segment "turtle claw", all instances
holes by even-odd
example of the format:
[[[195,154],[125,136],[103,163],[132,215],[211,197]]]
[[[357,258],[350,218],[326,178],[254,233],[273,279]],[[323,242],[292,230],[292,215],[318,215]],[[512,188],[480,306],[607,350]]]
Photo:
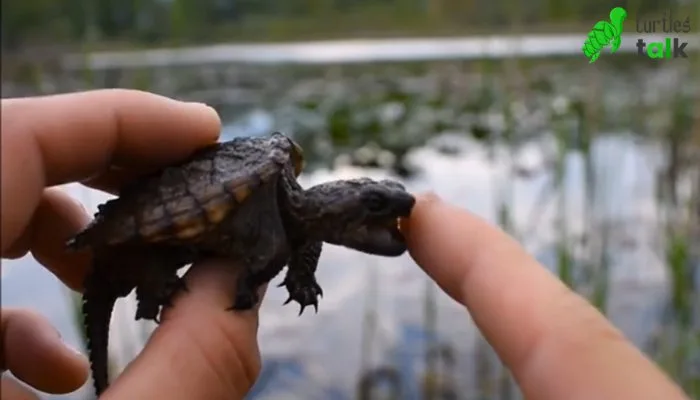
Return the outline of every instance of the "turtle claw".
[[[300,303],[301,304],[300,309],[298,316],[300,316],[304,313],[303,312],[305,309],[309,304],[305,305]],[[314,307],[316,315],[317,313],[318,315],[318,303],[316,302],[314,302],[309,305],[312,305]]]
[[[313,306],[318,314],[318,298],[322,296],[322,290],[318,284],[314,281],[305,285],[295,282],[292,284],[287,284],[287,280],[284,280],[289,293],[289,297],[282,305],[286,305],[293,301],[295,301],[300,304],[301,308],[299,314],[300,316],[307,306]]]

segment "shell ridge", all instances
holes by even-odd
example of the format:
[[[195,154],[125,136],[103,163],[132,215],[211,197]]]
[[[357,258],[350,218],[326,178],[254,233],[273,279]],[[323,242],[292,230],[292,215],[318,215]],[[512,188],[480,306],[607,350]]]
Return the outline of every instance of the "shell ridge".
[[[211,229],[233,211],[255,191],[278,176],[284,168],[292,167],[292,149],[288,141],[282,141],[278,138],[238,138],[225,142],[216,143],[194,152],[187,160],[135,181],[124,187],[118,198],[110,200],[101,205],[92,224],[70,242],[75,247],[104,244],[114,245],[134,241],[151,242],[190,239]]]
[[[161,224],[156,223],[156,225],[163,225],[164,231],[161,231],[159,237],[168,236],[174,236],[176,233],[175,225],[176,223],[174,215],[168,207],[168,202],[163,192],[163,188],[160,184],[156,188],[156,192],[160,201],[163,212],[162,220]],[[174,176],[173,172],[170,168],[164,169],[163,176],[165,177],[170,176],[170,177]]]

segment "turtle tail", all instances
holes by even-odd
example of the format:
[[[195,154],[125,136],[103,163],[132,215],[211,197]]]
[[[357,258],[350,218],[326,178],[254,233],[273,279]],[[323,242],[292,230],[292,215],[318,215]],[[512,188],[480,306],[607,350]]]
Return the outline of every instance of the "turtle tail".
[[[107,388],[109,384],[108,371],[108,350],[109,328],[112,312],[118,296],[114,296],[108,291],[103,290],[108,288],[100,287],[94,271],[87,279],[83,296],[82,310],[84,318],[84,327],[86,335],[87,348],[93,379],[95,393],[98,398]]]

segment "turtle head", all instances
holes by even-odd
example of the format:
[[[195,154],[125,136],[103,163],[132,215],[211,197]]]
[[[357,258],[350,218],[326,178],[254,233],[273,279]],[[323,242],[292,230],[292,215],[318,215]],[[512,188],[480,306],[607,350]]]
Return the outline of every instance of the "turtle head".
[[[415,198],[400,183],[389,180],[376,181],[368,178],[341,180],[324,183],[308,189],[305,193],[307,200],[305,208],[308,219],[306,223],[308,234],[315,239],[361,251],[366,253],[385,256],[398,256],[406,252],[406,243],[399,229],[399,219],[409,216],[415,203]]]

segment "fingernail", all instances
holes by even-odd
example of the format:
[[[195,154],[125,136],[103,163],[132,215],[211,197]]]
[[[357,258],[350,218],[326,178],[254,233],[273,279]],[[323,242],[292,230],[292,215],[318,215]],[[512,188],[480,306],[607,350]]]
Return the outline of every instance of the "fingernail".
[[[81,356],[85,356],[85,354],[80,350],[65,342],[64,341],[64,346],[69,350],[71,351],[77,355]]]
[[[185,104],[189,105],[194,107],[203,108],[207,109],[211,111],[216,112],[216,110],[211,106],[205,103],[201,102],[186,102]]]
[[[424,202],[431,203],[437,203],[442,202],[442,200],[434,191],[430,191],[420,195],[420,196]]]
[[[217,111],[216,109],[211,106],[201,102],[188,102],[184,104],[186,104],[191,107],[195,107],[201,110],[207,110],[203,112],[209,113],[212,118],[214,118],[220,121],[220,116]]]
[[[63,338],[61,333],[57,328],[52,325],[51,324],[51,328],[53,328],[54,336],[60,340],[64,339]]]
[[[194,101],[192,102],[185,102],[185,104],[196,106],[199,106],[210,107],[210,106],[203,102],[198,102]]]
[[[77,201],[78,204],[81,208],[85,216],[90,217],[92,213],[90,213],[90,212],[83,202]]]

